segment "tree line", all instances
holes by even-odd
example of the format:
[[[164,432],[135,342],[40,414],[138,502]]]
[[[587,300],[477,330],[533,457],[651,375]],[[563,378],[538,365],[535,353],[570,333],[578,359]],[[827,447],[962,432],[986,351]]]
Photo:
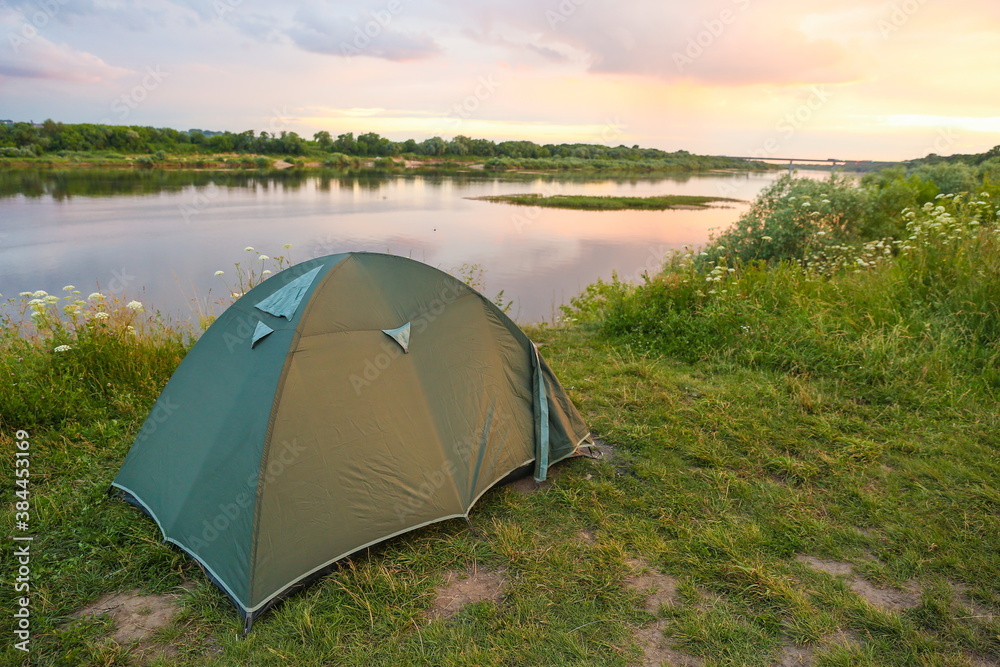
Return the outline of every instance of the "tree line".
[[[42,124],[18,123],[0,125],[0,157],[28,157],[71,152],[109,152],[129,154],[153,154],[159,152],[179,154],[208,154],[231,153],[302,156],[319,156],[336,153],[356,157],[395,157],[404,155],[525,159],[570,158],[585,160],[658,160],[691,161],[699,157],[682,150],[671,153],[660,149],[594,144],[539,144],[529,141],[496,141],[459,135],[449,140],[436,136],[420,141],[413,139],[394,141],[373,132],[358,134],[347,132],[334,137],[329,131],[319,131],[309,140],[292,131],[273,132],[248,130],[243,132],[212,132],[195,129],[184,131],[167,128],[89,124],[67,124],[47,120]]]

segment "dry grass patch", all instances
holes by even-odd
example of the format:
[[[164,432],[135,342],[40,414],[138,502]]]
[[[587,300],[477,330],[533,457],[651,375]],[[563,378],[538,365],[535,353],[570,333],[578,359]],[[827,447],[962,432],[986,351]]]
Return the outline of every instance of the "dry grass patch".
[[[627,586],[633,590],[644,592],[650,591],[644,606],[645,610],[653,614],[658,614],[661,606],[673,604],[676,600],[677,588],[677,581],[671,576],[653,571],[647,563],[640,559],[631,559],[626,562],[636,573],[626,578],[625,582]]]
[[[445,576],[445,583],[438,591],[434,603],[425,615],[428,620],[447,619],[457,614],[467,605],[480,602],[498,602],[504,595],[507,581],[506,572],[502,569],[492,570],[475,568],[460,572],[448,572]]]
[[[915,581],[906,582],[903,589],[895,589],[878,587],[864,579],[854,575],[853,567],[848,563],[820,559],[809,556],[799,555],[795,560],[815,570],[839,577],[849,577],[848,582],[851,590],[863,598],[870,604],[878,608],[896,611],[915,608],[920,605],[920,587]]]
[[[641,662],[637,663],[643,667],[659,667],[663,665],[682,667],[699,667],[705,663],[702,659],[677,651],[669,647],[667,640],[663,633],[665,622],[661,621],[649,627],[639,630],[636,634],[636,638],[643,651]]]

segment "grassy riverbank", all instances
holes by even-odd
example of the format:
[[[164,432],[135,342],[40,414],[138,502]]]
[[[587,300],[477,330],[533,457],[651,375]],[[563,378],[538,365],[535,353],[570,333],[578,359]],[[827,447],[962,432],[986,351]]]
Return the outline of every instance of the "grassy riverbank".
[[[87,168],[237,169],[334,168],[446,170],[479,169],[502,171],[633,173],[663,172],[684,173],[724,169],[759,170],[774,168],[758,161],[647,148],[580,143],[570,144],[538,144],[526,140],[500,141],[457,135],[448,140],[437,135],[420,141],[413,139],[394,141],[369,131],[356,137],[351,131],[334,137],[329,131],[316,132],[311,140],[287,130],[224,132],[133,126],[58,123],[50,119],[42,123],[0,123],[0,170],[36,167]]]
[[[1000,417],[996,408],[1000,383],[1000,248],[996,204],[982,194],[938,197],[871,229],[898,228],[897,240],[875,240],[835,226],[839,211],[856,201],[847,184],[776,183],[732,231],[700,254],[680,255],[643,286],[599,282],[573,302],[563,326],[528,329],[595,432],[615,450],[603,461],[567,461],[538,492],[499,487],[484,496],[471,515],[478,536],[457,520],[421,529],[361,555],[262,618],[246,641],[232,606],[186,557],[163,543],[153,521],[104,494],[156,395],[190,345],[189,338],[131,305],[77,294],[16,296],[0,334],[0,439],[8,453],[17,428],[31,435],[33,661],[37,664],[339,664],[370,665],[641,664],[643,660],[710,665],[768,665],[799,660],[819,665],[986,665],[1000,662]],[[174,611],[173,621],[136,643],[114,641],[110,615],[72,622],[74,613],[110,593],[133,590],[177,598],[142,598],[143,608]],[[78,326],[67,328],[35,315],[44,337],[16,334],[19,305],[31,313],[76,304]],[[16,534],[10,510],[1,518],[4,534]],[[6,643],[3,656],[12,665],[24,658]],[[0,461],[5,479],[13,478],[12,456]],[[441,594],[469,603],[448,606]],[[871,206],[878,188],[861,195]]]
[[[61,170],[113,169],[128,170],[158,169],[165,170],[275,171],[292,169],[314,171],[328,169],[427,173],[446,172],[531,173],[558,174],[576,173],[597,174],[625,174],[690,173],[723,170],[761,171],[775,168],[761,163],[719,158],[680,159],[640,158],[625,160],[564,157],[548,158],[494,158],[470,156],[430,157],[412,154],[389,157],[365,157],[336,153],[301,155],[223,154],[136,154],[109,152],[80,152],[64,151],[60,154],[48,154],[37,157],[0,157],[0,170],[56,169]]]
[[[681,208],[709,208],[712,204],[741,201],[733,199],[703,196],[679,195],[671,195],[640,197],[568,195],[513,194],[508,195],[473,197],[469,199],[525,206],[601,211],[630,210],[663,210]]]

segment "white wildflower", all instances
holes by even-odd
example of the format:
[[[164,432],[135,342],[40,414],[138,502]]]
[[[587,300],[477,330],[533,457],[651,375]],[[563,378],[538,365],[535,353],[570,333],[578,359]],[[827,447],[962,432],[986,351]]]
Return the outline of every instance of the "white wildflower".
[[[42,301],[47,304],[53,304],[58,303],[59,299],[59,297],[52,295],[50,295],[43,298]]]
[[[283,248],[288,249],[292,247],[292,244],[288,243],[290,244],[285,244],[284,243]]]
[[[258,259],[260,261],[264,261],[270,259],[267,255],[261,254]]]
[[[56,347],[53,351],[56,352],[64,352],[68,351],[72,349],[72,347],[68,345],[61,345]]]
[[[134,300],[125,305],[126,307],[134,311],[142,311],[142,303]]]
[[[33,293],[31,292],[23,292],[19,293],[19,296],[24,297],[29,297],[33,296]]]
[[[248,245],[245,249],[245,251],[249,252],[253,252],[255,251],[253,247],[249,246]]]
[[[30,295],[36,298],[41,298],[49,295],[48,294],[48,293],[43,290],[39,290]]]
[[[214,273],[214,276],[220,276],[224,274],[224,271],[220,270],[219,270]]]
[[[106,298],[105,295],[102,294],[98,292],[97,292],[90,294],[87,298],[92,301],[97,300],[97,301],[102,300]]]
[[[262,273],[262,275],[269,275],[273,272],[269,270],[264,270]]]
[[[104,320],[109,319],[110,315],[106,312],[100,311],[93,315],[94,319],[100,320]]]
[[[63,287],[63,291],[72,291],[75,289],[76,289],[74,285],[67,285]]]

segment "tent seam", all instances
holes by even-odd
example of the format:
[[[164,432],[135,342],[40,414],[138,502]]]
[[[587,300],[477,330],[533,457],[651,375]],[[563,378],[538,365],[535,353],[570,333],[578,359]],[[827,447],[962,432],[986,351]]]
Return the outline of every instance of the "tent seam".
[[[293,332],[293,337],[289,344],[280,376],[276,385],[274,397],[272,401],[258,472],[258,479],[256,492],[253,524],[251,528],[248,599],[253,601],[258,551],[258,541],[262,508],[262,499],[265,488],[267,467],[275,422],[283,391],[292,362],[294,352],[301,338],[301,329],[314,302],[316,294],[320,292],[335,272],[349,260],[353,259],[353,253],[349,253],[327,270],[320,281],[312,290],[307,301],[302,306],[302,311]],[[248,613],[252,613],[253,609],[248,609]],[[318,263],[321,267],[323,262]]]

